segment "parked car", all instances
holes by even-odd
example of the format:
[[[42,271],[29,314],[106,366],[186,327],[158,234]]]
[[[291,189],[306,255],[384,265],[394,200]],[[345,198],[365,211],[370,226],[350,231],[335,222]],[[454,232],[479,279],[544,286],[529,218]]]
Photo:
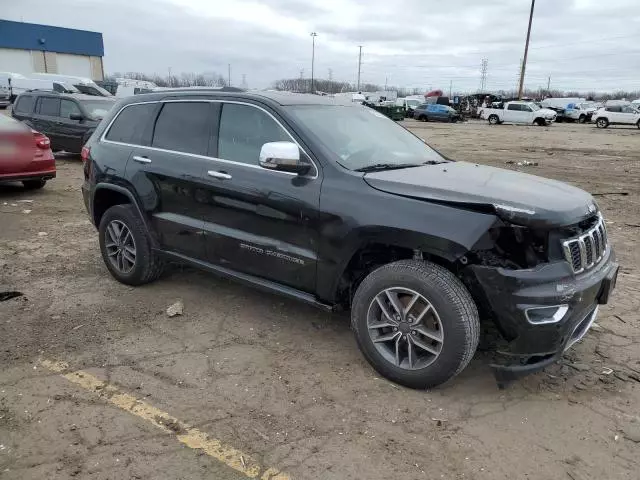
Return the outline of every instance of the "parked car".
[[[577,121],[580,123],[590,122],[594,113],[598,110],[594,103],[584,102],[580,103],[571,103],[567,105],[563,112],[563,118],[573,121]]]
[[[546,108],[542,108],[533,102],[517,101],[506,102],[502,107],[483,107],[481,115],[481,118],[486,119],[492,125],[504,123],[523,124],[550,125],[556,118],[556,112]]]
[[[396,105],[404,108],[406,117],[413,118],[413,113],[415,108],[417,108],[420,104],[424,102],[423,98],[416,98],[407,97],[401,98],[396,99]]]
[[[18,95],[27,91],[36,89],[45,90],[50,90],[62,93],[78,93],[79,91],[72,85],[61,80],[55,80],[44,78],[30,78],[20,74],[11,72],[0,72],[0,94],[3,96],[8,93],[10,103],[14,102]]]
[[[431,104],[423,103],[414,110],[414,118],[420,121],[431,121],[456,122],[460,120],[461,116],[456,110],[449,106],[437,104]]]
[[[15,182],[22,182],[25,188],[32,189],[42,188],[48,180],[55,178],[56,174],[55,160],[50,147],[49,139],[44,135],[5,115],[0,115],[0,183]]]
[[[602,128],[606,128],[610,125],[635,125],[640,129],[640,113],[633,105],[612,105],[600,109],[594,113],[592,117],[597,127]]]
[[[140,285],[158,279],[166,259],[178,261],[328,310],[351,309],[351,324],[363,355],[383,376],[410,387],[423,388],[441,384],[461,372],[472,358],[478,344],[481,317],[496,322],[504,338],[493,371],[501,383],[549,365],[584,335],[614,288],[618,267],[601,214],[591,195],[569,184],[508,170],[447,159],[404,128],[374,110],[324,97],[270,92],[222,93],[204,89],[198,91],[162,92],[125,98],[107,115],[83,149],[84,173],[83,198],[91,220],[97,228],[101,253],[110,274],[123,284]]]
[[[86,95],[111,97],[112,95],[110,92],[96,84],[94,81],[89,78],[69,75],[46,73],[34,73],[29,75],[32,78],[60,82],[69,85],[71,85],[81,93]]]
[[[101,120],[105,116],[115,103],[115,99],[111,97],[100,97],[77,94],[60,94],[55,92],[35,90],[22,94],[17,98],[15,106],[12,110],[12,117],[22,121],[30,127],[47,135],[51,141],[51,148],[55,151],[63,150],[74,153],[80,153],[82,147]]]

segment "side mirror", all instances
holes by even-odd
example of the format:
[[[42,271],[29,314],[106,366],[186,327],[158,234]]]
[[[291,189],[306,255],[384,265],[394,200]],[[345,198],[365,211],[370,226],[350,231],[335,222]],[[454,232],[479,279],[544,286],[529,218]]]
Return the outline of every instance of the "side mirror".
[[[299,147],[294,142],[281,141],[265,143],[261,148],[259,159],[260,166],[267,169],[295,173],[301,175],[305,174],[311,169],[311,165],[301,160]]]
[[[82,114],[72,113],[69,118],[71,119],[69,120],[77,120],[79,121],[84,120],[85,117]]]

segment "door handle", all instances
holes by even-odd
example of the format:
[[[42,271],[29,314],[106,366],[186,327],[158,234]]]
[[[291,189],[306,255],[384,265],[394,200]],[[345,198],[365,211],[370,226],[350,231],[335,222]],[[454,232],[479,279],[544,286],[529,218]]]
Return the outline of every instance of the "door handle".
[[[141,163],[146,164],[151,163],[151,159],[141,156],[133,156],[133,160],[139,163]]]
[[[232,177],[231,175],[224,172],[214,171],[211,170],[207,172],[209,176],[220,179],[227,180],[231,179]]]

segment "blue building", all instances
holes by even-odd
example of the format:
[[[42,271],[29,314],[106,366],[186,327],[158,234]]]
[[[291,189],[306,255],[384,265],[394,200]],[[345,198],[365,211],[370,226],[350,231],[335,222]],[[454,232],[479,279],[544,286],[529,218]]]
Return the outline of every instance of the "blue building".
[[[0,19],[0,71],[19,73],[26,75],[33,73],[53,73],[86,77],[95,80],[103,80],[104,71],[102,58],[104,54],[103,38],[101,33],[43,25],[4,20]]]

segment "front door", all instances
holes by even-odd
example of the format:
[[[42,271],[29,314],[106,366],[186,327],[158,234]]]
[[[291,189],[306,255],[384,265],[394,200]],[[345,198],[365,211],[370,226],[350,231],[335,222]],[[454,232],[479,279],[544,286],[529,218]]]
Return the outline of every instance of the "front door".
[[[619,123],[630,124],[636,124],[640,116],[634,108],[630,106],[623,106],[620,113],[616,114],[619,118]]]
[[[58,119],[58,133],[59,143],[65,151],[79,153],[82,147],[82,139],[87,130],[84,120],[71,120],[70,115],[83,115],[79,107],[75,101],[67,99],[61,99],[60,106],[60,116]]]
[[[263,144],[274,141],[294,141],[292,137],[275,118],[273,114],[258,106],[241,103],[223,103],[221,113],[215,154],[204,174],[207,189],[204,228],[208,256],[210,262],[238,271],[265,278],[311,293],[315,287],[317,240],[316,226],[321,181],[317,167],[304,176],[264,169],[258,165],[259,154]]]
[[[197,260],[206,260],[202,220],[204,201],[203,173],[210,162],[207,157],[214,121],[219,105],[209,102],[189,102],[169,101],[157,106],[157,118],[148,128],[140,145],[133,148],[126,169],[126,177],[133,186],[158,235],[161,248]]]

